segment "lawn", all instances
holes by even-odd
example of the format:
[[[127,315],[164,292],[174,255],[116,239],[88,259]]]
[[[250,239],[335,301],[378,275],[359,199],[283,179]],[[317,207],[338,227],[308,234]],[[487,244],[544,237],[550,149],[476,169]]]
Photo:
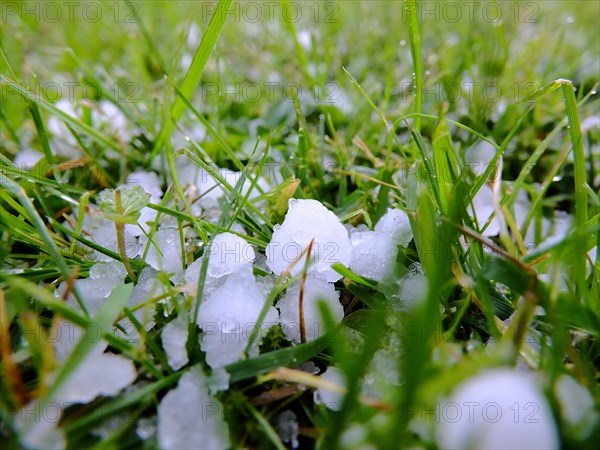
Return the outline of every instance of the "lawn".
[[[596,1],[231,1],[31,1],[0,3],[1,106],[0,111],[0,448],[286,449],[415,448],[595,448],[600,439],[600,101],[600,3]]]

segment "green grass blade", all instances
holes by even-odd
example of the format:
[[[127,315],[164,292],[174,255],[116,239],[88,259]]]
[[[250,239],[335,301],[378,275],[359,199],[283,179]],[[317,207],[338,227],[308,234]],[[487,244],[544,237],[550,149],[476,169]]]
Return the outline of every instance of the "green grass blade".
[[[181,91],[184,98],[192,98],[195,91],[200,81],[206,65],[219,37],[226,20],[228,13],[233,2],[232,0],[219,0],[215,11],[209,23],[208,27],[196,52],[182,84]],[[151,160],[159,153],[163,144],[171,138],[172,127],[165,124],[150,156]],[[186,106],[182,99],[179,96],[175,101],[167,119],[168,122],[172,121],[176,123],[184,113]]]
[[[407,14],[410,38],[410,47],[413,64],[413,80],[415,84],[415,113],[420,114],[422,110],[422,91],[423,87],[421,53],[421,44],[417,4],[417,0],[406,0],[405,5],[405,10]],[[414,128],[420,133],[420,116],[416,115],[414,122]]]

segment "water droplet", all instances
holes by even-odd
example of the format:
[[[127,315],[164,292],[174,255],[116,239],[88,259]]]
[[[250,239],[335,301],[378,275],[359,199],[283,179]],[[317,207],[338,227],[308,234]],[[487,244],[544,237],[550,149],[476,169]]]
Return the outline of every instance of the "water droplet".
[[[575,20],[573,16],[568,16],[566,20],[567,20],[567,23],[571,24],[575,22]]]
[[[597,93],[597,91],[595,90],[593,90],[589,93],[592,95],[596,95]]]
[[[428,76],[431,74],[431,71],[427,70],[426,72],[425,70],[425,75]]]
[[[404,46],[406,45],[406,41],[405,40],[401,40],[400,42],[400,46]]]
[[[556,175],[558,176],[554,176],[552,180],[553,182],[557,182],[562,180],[563,177],[561,176]]]

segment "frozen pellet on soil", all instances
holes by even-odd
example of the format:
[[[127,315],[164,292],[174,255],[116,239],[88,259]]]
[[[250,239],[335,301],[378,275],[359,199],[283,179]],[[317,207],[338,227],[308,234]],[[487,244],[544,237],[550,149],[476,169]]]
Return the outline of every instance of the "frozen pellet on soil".
[[[225,449],[230,447],[229,432],[227,424],[223,419],[223,405],[208,393],[204,374],[199,366],[194,366],[180,378],[178,386],[167,394],[162,400],[158,408],[158,444],[163,450],[179,449]]]
[[[304,200],[290,199],[289,208],[283,223],[275,228],[271,241],[266,248],[267,264],[274,273],[279,275],[287,269],[308,247],[312,239],[315,239],[311,254],[311,270],[321,274],[330,282],[338,281],[342,276],[330,267],[334,263],[340,263],[346,266],[350,263],[351,251],[351,246],[347,231],[333,212],[329,211],[326,207],[316,200]],[[291,274],[295,276],[303,271],[305,256],[291,269]]]

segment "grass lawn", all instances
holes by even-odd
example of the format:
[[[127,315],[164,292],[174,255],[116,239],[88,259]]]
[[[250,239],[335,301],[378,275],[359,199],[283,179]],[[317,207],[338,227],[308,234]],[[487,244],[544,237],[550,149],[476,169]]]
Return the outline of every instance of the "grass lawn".
[[[1,2],[0,213],[0,448],[326,449],[373,448],[595,448],[600,439],[600,105],[597,92],[600,75],[600,3],[596,1],[251,1],[33,1]]]

